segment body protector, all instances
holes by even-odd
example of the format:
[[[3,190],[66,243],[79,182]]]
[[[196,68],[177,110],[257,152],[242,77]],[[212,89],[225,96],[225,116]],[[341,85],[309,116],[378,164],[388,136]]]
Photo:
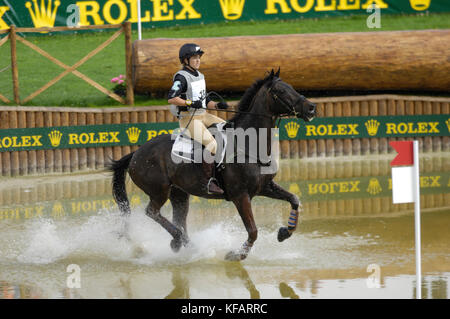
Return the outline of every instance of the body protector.
[[[180,107],[173,105],[170,106],[170,112],[179,118],[186,116],[191,116],[195,110],[195,115],[200,115],[206,113],[206,101],[207,103],[206,94],[206,85],[205,80],[203,74],[197,71],[198,77],[184,70],[179,70],[174,76],[174,80],[177,75],[182,75],[186,80],[187,87],[185,94],[186,98],[194,102],[198,100],[202,100],[202,109],[196,109],[187,107],[187,111],[182,109],[185,107]],[[181,86],[180,82],[175,80],[173,86]],[[171,91],[175,91],[178,89],[176,87],[172,87]]]

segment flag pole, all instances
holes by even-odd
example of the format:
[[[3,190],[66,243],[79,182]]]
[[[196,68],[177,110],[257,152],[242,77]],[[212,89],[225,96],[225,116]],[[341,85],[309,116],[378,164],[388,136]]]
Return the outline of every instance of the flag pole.
[[[142,40],[142,34],[141,17],[141,0],[136,1],[138,2],[138,33],[138,39],[141,40]]]
[[[414,173],[415,185],[414,190],[415,194],[414,198],[415,212],[415,241],[416,263],[416,299],[422,299],[421,292],[421,240],[420,207],[420,188],[419,165],[419,143],[416,139],[413,143],[414,165]]]

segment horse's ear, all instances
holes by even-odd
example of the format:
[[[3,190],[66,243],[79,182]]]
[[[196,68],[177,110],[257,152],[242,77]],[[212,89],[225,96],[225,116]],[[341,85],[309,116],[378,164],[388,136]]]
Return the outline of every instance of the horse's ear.
[[[279,66],[278,70],[275,75],[277,77],[279,77],[280,73],[280,68]]]
[[[270,74],[269,77],[272,78],[273,78],[275,74],[274,73],[274,69],[272,69]]]

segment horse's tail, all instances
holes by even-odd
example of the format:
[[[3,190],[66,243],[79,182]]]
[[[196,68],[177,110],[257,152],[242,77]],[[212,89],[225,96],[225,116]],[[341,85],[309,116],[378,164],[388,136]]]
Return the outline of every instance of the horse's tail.
[[[130,206],[127,195],[125,182],[126,174],[128,168],[132,157],[134,152],[126,155],[117,161],[111,159],[111,163],[107,165],[108,169],[113,172],[112,184],[112,188],[113,196],[121,211],[123,215],[129,215],[131,211],[130,210]]]

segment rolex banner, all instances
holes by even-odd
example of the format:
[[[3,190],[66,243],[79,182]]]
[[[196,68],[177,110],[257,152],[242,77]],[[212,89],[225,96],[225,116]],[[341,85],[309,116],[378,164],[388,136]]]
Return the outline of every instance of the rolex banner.
[[[276,19],[291,19],[359,14],[368,15],[372,4],[380,8],[381,14],[437,12],[450,12],[450,1],[446,0],[303,0],[141,0],[141,20],[144,27],[173,26],[180,25],[237,21],[265,20]],[[0,0],[0,30],[9,28],[11,24],[21,27],[83,26],[92,25],[118,24],[129,21],[136,24],[138,20],[138,0]]]
[[[172,134],[179,126],[178,122],[165,122],[161,123],[142,123],[52,127],[13,129],[0,129],[0,152],[51,149],[58,149],[139,145],[161,134]],[[279,124],[279,140],[358,138],[420,137],[427,136],[450,136],[450,115],[418,115],[416,116],[394,116],[360,117],[317,118],[308,123],[298,119],[282,119]]]

